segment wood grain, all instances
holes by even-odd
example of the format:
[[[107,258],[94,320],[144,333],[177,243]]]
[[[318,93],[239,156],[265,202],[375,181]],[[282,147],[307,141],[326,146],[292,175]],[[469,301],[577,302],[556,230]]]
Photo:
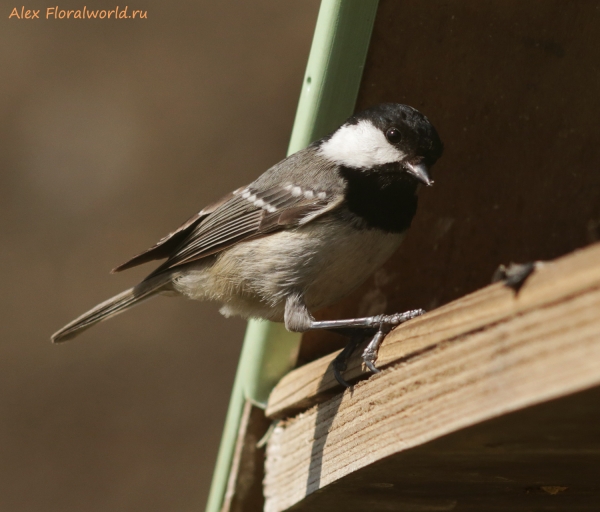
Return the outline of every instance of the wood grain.
[[[268,444],[265,483],[266,511],[271,512],[285,510],[317,490],[377,461],[457,431],[520,409],[600,385],[600,246],[596,245],[545,265],[526,284],[519,295],[501,285],[490,286],[396,330],[382,349],[379,366],[390,366],[381,373],[358,383],[351,389],[279,424]],[[308,366],[292,373],[273,395],[284,389],[286,398],[270,404],[270,413],[284,412],[317,397],[325,390],[333,390],[327,365],[330,357]],[[303,384],[295,393],[292,383]],[[356,363],[352,371],[362,372]],[[285,404],[274,408],[273,403]]]
[[[270,422],[264,417],[264,411],[246,400],[244,407],[240,424],[226,491],[220,512],[253,512],[263,509],[264,501],[262,490],[264,448],[258,447],[257,444],[268,429]]]
[[[460,512],[542,512],[596,512],[600,501],[600,438],[597,427],[600,422],[600,386],[589,390],[500,416],[441,437],[430,442],[400,452],[354,471],[296,503],[288,511],[293,512],[327,512],[341,510],[345,512],[382,511],[415,512],[451,511]]]
[[[595,244],[551,262],[544,262],[527,281],[518,293],[500,283],[496,283],[462,298],[398,327],[387,336],[380,349],[377,366],[383,368],[398,361],[407,360],[423,352],[431,350],[441,343],[450,341],[517,317],[533,310],[557,303],[600,286],[600,244]],[[337,352],[306,365],[285,376],[275,388],[270,397],[266,413],[270,418],[280,418],[299,411],[328,398],[334,393],[342,390],[333,375],[330,365]],[[350,381],[371,376],[362,363],[359,349],[351,359],[343,376]]]

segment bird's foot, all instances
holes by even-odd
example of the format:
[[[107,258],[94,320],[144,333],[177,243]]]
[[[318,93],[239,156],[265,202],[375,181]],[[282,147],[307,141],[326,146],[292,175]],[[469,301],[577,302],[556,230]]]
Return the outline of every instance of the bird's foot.
[[[380,371],[375,365],[380,345],[386,336],[392,329],[400,324],[424,314],[426,310],[420,309],[389,315],[380,315],[377,322],[378,326],[378,330],[373,337],[363,352],[362,357],[364,363],[372,373],[379,373]]]
[[[338,329],[342,327],[341,322],[346,322],[343,327],[359,331],[352,334],[351,340],[338,356],[334,360],[332,364],[335,378],[344,387],[350,387],[349,383],[341,376],[347,367],[347,361],[354,351],[364,338],[364,330],[376,328],[376,330],[371,340],[363,352],[362,357],[364,363],[372,373],[377,373],[380,371],[375,365],[379,348],[386,335],[395,327],[405,322],[425,313],[424,309],[417,309],[391,315],[381,315],[357,319],[350,319],[346,321],[336,321]]]

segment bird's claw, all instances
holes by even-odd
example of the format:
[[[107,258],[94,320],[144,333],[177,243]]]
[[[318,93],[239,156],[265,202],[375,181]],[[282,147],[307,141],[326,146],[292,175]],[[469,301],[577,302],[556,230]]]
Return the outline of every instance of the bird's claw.
[[[380,370],[375,366],[374,361],[371,360],[364,357],[363,355],[363,361],[364,363],[369,369],[372,373],[380,373],[381,370]]]
[[[394,327],[425,313],[424,309],[417,309],[391,315],[382,315],[378,320],[379,328],[366,348],[362,355],[363,362],[372,373],[379,373],[380,371],[375,365],[379,348],[384,338]]]
[[[362,357],[364,363],[369,369],[373,373],[379,373],[380,371],[375,365],[375,361],[377,357],[379,347],[386,335],[391,329],[391,326],[382,325],[378,331],[375,334],[363,352]]]
[[[391,315],[381,315],[362,319],[366,322],[359,329],[377,330],[362,354],[362,358],[365,365],[372,373],[379,373],[380,371],[375,364],[377,357],[379,347],[387,334],[395,327],[400,324],[424,314],[425,310],[421,309],[417,309]],[[342,373],[347,369],[347,361],[356,347],[364,338],[359,335],[360,330],[358,330],[346,347],[337,356],[332,363],[332,367],[334,375],[338,383],[346,388],[351,388],[350,384],[342,377]]]
[[[339,357],[344,353],[340,353],[333,361],[333,372],[337,382],[341,385],[346,388],[351,388],[350,384],[342,377],[341,372],[345,371],[347,367],[346,360],[348,359]]]

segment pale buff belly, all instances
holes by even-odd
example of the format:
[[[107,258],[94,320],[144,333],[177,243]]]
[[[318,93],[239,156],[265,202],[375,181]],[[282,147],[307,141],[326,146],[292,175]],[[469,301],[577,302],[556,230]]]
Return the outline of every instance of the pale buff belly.
[[[193,299],[218,301],[223,304],[221,312],[227,316],[236,315],[282,321],[286,298],[290,293],[304,291],[304,300],[310,311],[334,304],[367,279],[369,275],[388,259],[403,239],[404,234],[386,234],[376,230],[357,230],[349,226],[332,239],[330,231],[324,229],[323,223],[310,223],[300,230],[284,231],[259,239],[239,244],[226,251],[210,262],[201,262],[194,268],[189,268],[174,279],[174,290]]]

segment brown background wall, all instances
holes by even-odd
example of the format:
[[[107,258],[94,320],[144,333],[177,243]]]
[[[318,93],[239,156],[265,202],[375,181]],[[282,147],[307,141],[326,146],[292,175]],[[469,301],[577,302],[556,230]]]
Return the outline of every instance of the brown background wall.
[[[208,202],[249,181],[285,155],[318,8],[318,1],[288,2],[265,0],[250,2],[165,2],[138,0],[128,8],[148,10],[148,20],[129,21],[20,21],[8,18],[14,5],[4,1],[0,10],[0,221],[2,290],[0,305],[0,511],[203,511],[245,324],[242,320],[224,320],[215,306],[161,297],[93,329],[71,343],[51,346],[49,335],[84,310],[137,282],[151,267],[110,276],[109,269],[150,245]],[[59,8],[114,8],[113,2],[70,2]],[[25,7],[45,10],[51,4],[35,1]]]
[[[344,303],[321,313],[321,317],[341,317],[399,311],[421,307],[432,309],[488,284],[498,264],[552,259],[600,239],[600,95],[600,8],[597,2],[581,0],[566,3],[558,0],[447,1],[381,0],[358,102],[358,109],[384,101],[404,102],[419,109],[431,119],[445,144],[445,153],[433,169],[435,186],[421,190],[418,213],[404,243],[383,269]],[[336,344],[332,336],[310,334],[303,348],[303,358],[330,351]]]

